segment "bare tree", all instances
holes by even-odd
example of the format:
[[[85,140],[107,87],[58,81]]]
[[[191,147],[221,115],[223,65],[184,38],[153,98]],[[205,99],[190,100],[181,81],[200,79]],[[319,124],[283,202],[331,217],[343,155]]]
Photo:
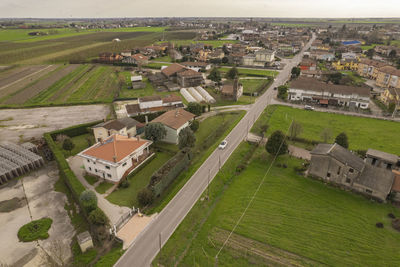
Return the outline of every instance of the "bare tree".
[[[321,133],[321,138],[323,139],[324,143],[327,143],[332,137],[332,132],[330,128],[324,128]]]
[[[301,134],[303,130],[302,126],[299,122],[293,121],[289,129],[289,133],[291,140],[292,140],[297,137]]]
[[[68,266],[69,252],[69,247],[60,240],[54,240],[52,241],[51,241],[48,247],[47,251],[44,251],[43,256],[43,261],[45,262],[45,266],[55,267],[64,266]]]

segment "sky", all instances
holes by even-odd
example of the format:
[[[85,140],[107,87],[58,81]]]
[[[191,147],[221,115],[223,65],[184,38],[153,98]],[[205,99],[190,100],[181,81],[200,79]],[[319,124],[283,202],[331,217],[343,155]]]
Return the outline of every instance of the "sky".
[[[258,17],[329,18],[351,18],[374,17],[400,17],[400,5],[399,0],[0,0],[0,18],[95,18],[118,17]]]

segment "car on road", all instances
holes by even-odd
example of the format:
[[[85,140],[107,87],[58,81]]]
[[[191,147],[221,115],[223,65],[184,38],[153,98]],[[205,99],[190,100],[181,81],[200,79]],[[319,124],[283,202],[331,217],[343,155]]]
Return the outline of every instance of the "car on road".
[[[306,110],[314,110],[314,107],[313,107],[309,105],[305,105],[304,108]]]
[[[223,140],[218,147],[220,149],[225,149],[225,147],[226,147],[228,142],[225,140]]]

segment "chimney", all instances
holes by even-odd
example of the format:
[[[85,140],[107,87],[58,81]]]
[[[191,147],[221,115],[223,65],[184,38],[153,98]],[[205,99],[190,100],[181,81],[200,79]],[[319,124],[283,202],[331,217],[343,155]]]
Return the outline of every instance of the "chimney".
[[[99,141],[102,145],[103,143],[103,138],[101,136]]]
[[[113,156],[113,160],[115,164],[117,161],[117,157],[115,156]]]

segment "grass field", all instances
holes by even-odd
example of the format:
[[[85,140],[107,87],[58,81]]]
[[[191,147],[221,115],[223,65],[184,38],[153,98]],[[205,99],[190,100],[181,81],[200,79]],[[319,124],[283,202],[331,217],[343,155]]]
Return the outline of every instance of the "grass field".
[[[264,83],[268,81],[264,79],[241,79],[240,82],[243,86],[243,92],[253,93],[253,92],[257,91],[257,89]]]
[[[267,70],[254,69],[242,68],[239,67],[237,68],[240,76],[253,76],[251,75],[258,76],[267,76],[274,77],[279,74],[278,73],[277,71]],[[222,67],[218,69],[223,73],[227,73],[230,69],[231,68]]]
[[[114,185],[114,184],[107,182],[103,181],[105,182],[102,182],[98,185],[95,187],[96,192],[100,194],[103,194]]]
[[[64,155],[65,158],[76,155],[77,154],[85,149],[89,147],[88,139],[90,139],[92,144],[94,143],[94,139],[93,135],[88,133],[88,134],[81,135],[73,137],[71,139],[74,144],[74,148],[70,151],[65,151],[67,150],[62,149],[62,143],[58,143],[57,141],[57,144],[62,151]]]
[[[272,116],[268,124],[267,136],[277,129],[284,131],[288,129],[291,121],[294,120],[298,122],[302,125],[303,131],[299,136],[310,140],[316,140],[322,142],[321,133],[325,128],[331,129],[332,137],[328,142],[334,142],[334,138],[341,132],[346,132],[349,139],[349,148],[353,150],[366,150],[370,148],[384,151],[389,153],[400,154],[400,140],[397,135],[400,131],[400,123],[389,121],[336,114],[322,112],[310,111],[283,106],[269,106],[262,114],[255,124],[251,131],[258,134],[262,125],[266,123],[266,119],[271,111],[273,111]]]
[[[358,195],[325,185],[324,183],[300,176],[294,171],[294,167],[301,165],[302,161],[282,155],[266,175],[272,158],[266,154],[263,147],[258,148],[247,168],[239,174],[235,172],[236,167],[242,163],[242,158],[252,149],[249,144],[242,143],[234,153],[210,185],[210,201],[198,201],[172,236],[154,261],[153,265],[172,266],[214,266],[216,254],[248,204],[257,187],[265,176],[265,181],[239,224],[218,257],[218,266],[285,266],[289,265],[312,266],[397,266],[400,259],[397,248],[400,244],[400,234],[392,229],[388,213],[400,214],[396,208],[387,204],[378,204]],[[384,229],[379,229],[374,225],[378,222],[384,223]],[[287,168],[278,167],[277,163],[286,164]]]

